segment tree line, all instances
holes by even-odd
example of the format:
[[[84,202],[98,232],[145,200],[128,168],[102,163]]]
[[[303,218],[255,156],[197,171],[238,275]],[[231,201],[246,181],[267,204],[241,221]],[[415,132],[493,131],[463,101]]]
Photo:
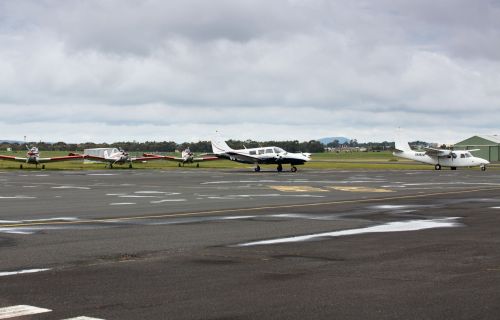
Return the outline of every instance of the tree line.
[[[68,152],[94,148],[121,148],[126,151],[131,152],[172,152],[189,148],[192,152],[201,153],[212,153],[211,141],[186,142],[178,144],[172,141],[153,141],[139,142],[133,141],[131,142],[99,143],[90,142],[75,144],[60,142],[52,143],[40,142],[18,143],[12,143],[4,142],[0,143],[0,150],[5,150],[10,147],[13,151],[21,151],[26,150],[26,146],[37,146],[40,150],[47,151],[66,151]],[[274,146],[279,147],[289,152],[299,152],[320,153],[325,151],[325,147],[337,148],[342,147],[363,147],[371,151],[394,149],[394,142],[375,142],[359,143],[355,138],[345,143],[341,144],[336,140],[324,146],[320,141],[314,140],[299,142],[298,140],[282,141],[261,141],[247,140],[243,141],[239,140],[228,140],[227,143],[232,149],[255,148],[269,146]]]
[[[131,152],[173,152],[177,150],[182,150],[189,148],[192,152],[203,153],[208,153],[212,152],[211,141],[186,142],[179,144],[172,141],[163,141],[159,142],[155,141],[138,142],[134,141],[132,142],[98,143],[89,142],[76,144],[61,142],[52,143],[40,142],[16,143],[10,143],[6,142],[0,143],[0,150],[5,150],[10,147],[14,151],[21,151],[26,150],[27,146],[37,146],[40,150],[47,151],[66,151],[68,152],[94,148],[121,148],[126,151]],[[292,141],[273,141],[259,142],[251,140],[242,141],[236,140],[227,141],[229,146],[235,149],[251,148],[265,146],[275,146],[280,147],[290,152],[308,152],[313,153],[324,152],[324,146],[321,142],[314,140],[306,142],[300,142],[296,140]]]

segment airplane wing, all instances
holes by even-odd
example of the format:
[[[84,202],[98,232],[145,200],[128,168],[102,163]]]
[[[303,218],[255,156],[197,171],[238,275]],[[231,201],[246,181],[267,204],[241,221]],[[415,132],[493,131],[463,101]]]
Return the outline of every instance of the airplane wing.
[[[41,163],[53,162],[64,161],[68,161],[82,159],[85,157],[82,155],[78,155],[74,154],[72,155],[64,156],[60,157],[44,158],[38,158],[38,162]]]
[[[18,157],[12,156],[0,155],[0,160],[14,161],[21,162],[26,162],[27,158],[25,157]]]
[[[181,157],[167,156],[152,154],[144,153],[143,156],[146,157],[151,157],[157,159],[161,159],[170,161],[183,162],[185,161],[185,159]],[[198,162],[214,160],[219,160],[220,158],[214,155],[213,155],[203,154],[205,155],[200,155],[200,157],[196,157],[191,160],[194,162]]]
[[[95,161],[106,162],[114,162],[115,160],[110,158],[100,157],[101,156],[88,155],[84,155],[84,158],[87,159]]]
[[[133,162],[138,162],[154,160],[160,160],[161,158],[157,156],[145,156],[141,157],[133,157],[129,159]]]
[[[248,155],[244,154],[242,154],[232,151],[228,151],[223,154],[219,154],[216,156],[223,158],[241,162],[246,163],[261,163],[262,159]]]
[[[442,157],[450,155],[452,151],[450,150],[443,149],[439,149],[427,147],[425,147],[426,153],[427,155],[437,157]]]

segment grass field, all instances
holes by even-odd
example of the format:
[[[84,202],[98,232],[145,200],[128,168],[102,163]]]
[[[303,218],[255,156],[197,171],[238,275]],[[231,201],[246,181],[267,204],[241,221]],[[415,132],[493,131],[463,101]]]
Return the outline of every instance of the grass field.
[[[399,170],[403,169],[410,170],[432,170],[434,166],[421,164],[414,162],[394,157],[391,152],[354,152],[352,153],[319,153],[311,155],[312,161],[306,163],[304,167],[314,169],[355,170]],[[105,163],[84,163],[82,160],[45,163],[46,170],[105,170]],[[214,168],[229,169],[236,168],[252,170],[253,165],[247,164],[242,164],[227,160],[200,162],[200,168]],[[159,160],[143,163],[133,163],[134,169],[178,169],[178,163],[172,161]],[[0,160],[0,169],[12,170],[19,169],[20,162]],[[68,152],[53,151],[41,151],[41,157],[50,157],[63,156],[68,154]],[[0,154],[20,157],[24,157],[27,152],[10,152],[2,151]],[[115,165],[112,170],[128,169],[128,165]],[[34,165],[23,164],[23,167],[28,170],[37,170]],[[196,169],[196,164],[188,164],[182,169]],[[273,170],[275,165],[264,165],[262,170]],[[131,157],[138,156],[142,156],[142,152],[130,153]],[[172,153],[168,153],[168,155],[180,156],[180,154]],[[290,165],[284,165],[284,170],[288,170]],[[489,168],[500,168],[494,165]]]

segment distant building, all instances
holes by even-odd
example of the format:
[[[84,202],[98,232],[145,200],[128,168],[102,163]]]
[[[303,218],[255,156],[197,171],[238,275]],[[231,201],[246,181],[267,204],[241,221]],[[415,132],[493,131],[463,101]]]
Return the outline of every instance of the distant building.
[[[460,150],[481,149],[478,151],[474,151],[473,154],[478,157],[485,159],[491,162],[496,162],[500,161],[500,136],[496,135],[477,135],[457,143],[454,146],[455,149]]]

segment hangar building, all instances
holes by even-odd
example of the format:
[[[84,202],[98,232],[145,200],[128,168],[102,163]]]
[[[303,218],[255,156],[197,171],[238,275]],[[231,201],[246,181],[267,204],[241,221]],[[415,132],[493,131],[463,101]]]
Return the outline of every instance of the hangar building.
[[[500,161],[500,136],[496,135],[477,135],[457,143],[454,146],[454,148],[459,150],[468,149],[481,149],[478,151],[473,152],[474,155],[482,158],[487,160],[491,162],[496,162]]]

